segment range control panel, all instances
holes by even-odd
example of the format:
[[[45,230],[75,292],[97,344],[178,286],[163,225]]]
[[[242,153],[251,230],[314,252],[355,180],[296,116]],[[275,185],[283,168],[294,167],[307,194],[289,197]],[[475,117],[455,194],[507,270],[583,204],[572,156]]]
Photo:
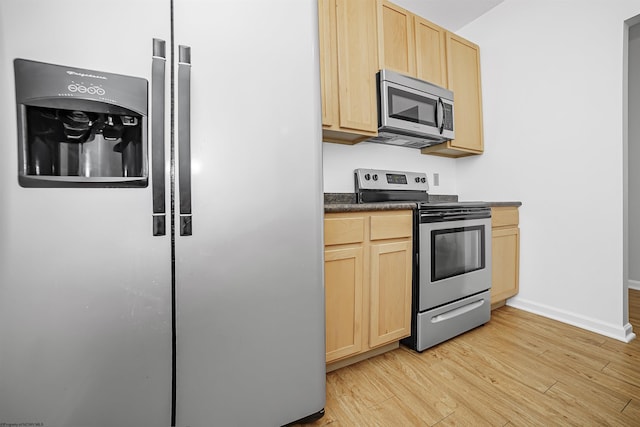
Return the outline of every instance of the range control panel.
[[[428,191],[429,187],[426,173],[416,172],[396,171],[369,169],[358,169],[354,170],[355,180],[356,191],[363,190],[401,190]]]

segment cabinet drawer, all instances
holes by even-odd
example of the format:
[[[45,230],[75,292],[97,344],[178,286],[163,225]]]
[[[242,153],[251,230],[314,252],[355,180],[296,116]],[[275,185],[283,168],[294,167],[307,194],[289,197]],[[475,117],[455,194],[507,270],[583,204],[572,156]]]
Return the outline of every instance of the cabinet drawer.
[[[326,217],[324,223],[325,227],[324,232],[325,245],[333,245],[364,242],[365,220],[364,222],[364,217],[338,217],[332,218]]]
[[[519,215],[517,207],[496,207],[492,209],[492,227],[513,226],[517,226],[519,222]]]
[[[397,238],[411,237],[412,233],[413,217],[411,212],[407,210],[407,213],[390,215],[371,215],[370,232],[370,239],[375,240]]]

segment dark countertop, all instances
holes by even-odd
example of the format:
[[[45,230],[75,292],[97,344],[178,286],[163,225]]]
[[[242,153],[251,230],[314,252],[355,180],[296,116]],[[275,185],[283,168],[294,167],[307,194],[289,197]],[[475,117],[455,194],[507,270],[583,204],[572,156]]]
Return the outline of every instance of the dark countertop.
[[[490,207],[518,207],[522,206],[522,202],[518,201],[511,201],[491,202],[491,201],[487,203],[489,203]]]
[[[392,210],[414,209],[418,204],[414,202],[390,202],[368,203],[357,203],[357,198],[355,193],[325,193],[324,198],[325,204],[324,209],[325,213],[334,212],[348,212],[369,211]],[[458,196],[456,195],[428,195],[429,202],[458,202]],[[522,205],[522,202],[516,201],[504,201],[494,202],[488,201],[489,207],[518,207]]]
[[[336,212],[347,212],[370,211],[397,210],[414,210],[418,204],[414,202],[380,202],[378,203],[325,203],[324,209],[325,213]]]

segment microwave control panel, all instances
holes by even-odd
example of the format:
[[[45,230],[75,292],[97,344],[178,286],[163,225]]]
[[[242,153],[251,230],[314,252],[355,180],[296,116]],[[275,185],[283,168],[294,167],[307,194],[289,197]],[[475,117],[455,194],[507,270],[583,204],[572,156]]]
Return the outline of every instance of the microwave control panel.
[[[453,131],[454,127],[453,120],[453,105],[446,102],[443,102],[444,108],[444,121],[443,126],[445,130],[448,130]]]

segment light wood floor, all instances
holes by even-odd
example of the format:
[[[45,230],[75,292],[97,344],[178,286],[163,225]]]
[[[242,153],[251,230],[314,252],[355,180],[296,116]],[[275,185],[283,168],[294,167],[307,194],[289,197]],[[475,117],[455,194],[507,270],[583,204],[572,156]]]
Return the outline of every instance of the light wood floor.
[[[385,354],[327,374],[327,394],[326,415],[312,426],[440,426],[453,425],[476,426],[540,426],[563,425],[588,426],[640,426],[640,338],[628,344],[509,307],[503,307],[493,311],[491,321],[483,326],[419,354],[404,347]],[[630,320],[636,334],[640,336],[640,291],[630,290]]]

